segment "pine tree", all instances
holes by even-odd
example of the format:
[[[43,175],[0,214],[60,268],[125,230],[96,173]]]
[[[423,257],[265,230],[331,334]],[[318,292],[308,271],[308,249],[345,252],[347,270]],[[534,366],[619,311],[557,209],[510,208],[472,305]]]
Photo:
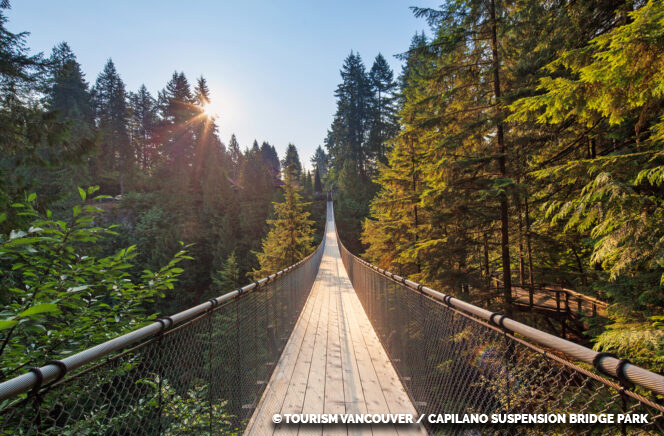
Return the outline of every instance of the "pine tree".
[[[200,109],[197,109],[189,83],[183,72],[174,72],[171,79],[167,84],[165,89],[159,93],[158,102],[162,119],[160,130],[166,161],[171,165],[170,170],[178,174],[183,175],[194,160],[195,136],[193,120],[200,115]]]
[[[660,157],[664,148],[664,123],[661,117],[664,100],[660,91],[663,83],[661,74],[664,34],[659,24],[664,17],[664,5],[652,1],[629,13],[625,24],[592,39],[587,45],[562,51],[559,57],[549,64],[539,82],[539,94],[517,100],[510,108],[515,111],[509,120],[527,123],[537,122],[553,128],[569,141],[564,142],[564,154],[553,144],[555,155],[547,158],[537,173],[537,194],[543,202],[540,225],[557,232],[556,237],[563,238],[573,232],[580,238],[592,240],[588,267],[605,273],[609,283],[595,282],[625,309],[614,314],[615,327],[630,330],[630,342],[635,345],[651,333],[644,323],[643,314],[655,315],[662,303],[660,288],[664,274],[660,260],[663,252],[661,245],[663,222],[661,215],[662,200],[660,194],[664,171]],[[608,333],[603,339],[612,343],[612,349],[622,340]],[[628,313],[636,309],[639,314],[634,318]]]
[[[45,208],[63,197],[62,183],[53,183],[56,173],[71,166],[80,165],[85,159],[87,154],[94,145],[92,141],[81,141],[72,134],[77,128],[54,112],[45,112],[45,108],[50,109],[48,99],[51,90],[54,68],[39,55],[31,56],[25,42],[27,33],[13,33],[8,30],[5,9],[9,8],[9,2],[0,2],[0,210],[7,210],[11,204],[23,200],[26,192],[40,192],[38,199],[40,208]],[[7,229],[17,228],[24,218],[10,213],[0,226]],[[45,105],[35,104],[35,96],[46,94]]]
[[[396,99],[397,83],[393,77],[393,73],[382,54],[378,54],[374,62],[369,75],[373,96],[371,103],[371,116],[369,129],[368,148],[372,159],[376,162],[380,162],[384,164],[387,162],[387,144],[388,140],[396,136],[399,130],[397,115]]]
[[[286,178],[286,173],[290,173],[295,183],[299,183],[302,177],[302,167],[297,149],[293,143],[289,143],[287,147],[286,153],[282,163],[283,170],[284,174],[284,178]]]
[[[235,134],[232,134],[228,144],[228,150],[230,159],[230,163],[232,168],[232,172],[231,176],[236,183],[243,163],[243,156],[238,142]]]
[[[136,93],[129,93],[129,119],[128,123],[131,146],[134,152],[136,161],[141,170],[145,173],[150,173],[158,158],[158,151],[156,142],[155,133],[158,123],[158,118],[156,101],[150,94],[145,85],[142,85]]]
[[[303,173],[302,178],[302,194],[305,199],[310,200],[312,199],[314,190],[313,191],[313,186],[312,175],[308,170]]]
[[[237,254],[239,259],[249,259],[251,252],[261,249],[261,239],[265,236],[267,229],[266,221],[271,213],[273,199],[277,190],[275,182],[270,170],[264,162],[259,148],[256,147],[246,151],[242,159],[242,167],[238,176],[239,193],[238,197],[240,205],[240,233],[241,238],[238,245]]]
[[[357,170],[364,178],[368,176],[371,165],[370,159],[371,155],[366,142],[370,126],[372,92],[370,80],[360,55],[352,52],[344,61],[341,72],[342,82],[338,85],[335,95],[337,99],[337,110],[326,143],[333,164],[337,172],[341,170],[345,162],[349,159],[358,166]]]
[[[280,162],[275,147],[266,142],[263,142],[260,149],[263,161],[270,169],[274,177],[278,177],[280,173]]]
[[[224,262],[221,270],[217,271],[216,276],[213,281],[215,285],[220,292],[227,292],[242,285],[241,280],[241,272],[234,250]]]
[[[320,173],[318,168],[317,166],[314,170],[314,178],[313,189],[314,193],[319,194],[323,192],[323,188],[321,180]]]
[[[72,121],[72,126],[70,133],[73,140],[93,137],[94,116],[90,92],[86,81],[74,54],[67,43],[63,42],[55,46],[49,60],[50,73],[49,88],[46,93],[47,97],[46,103],[49,110],[57,111],[61,119]]]
[[[194,91],[194,103],[201,107],[204,107],[210,103],[210,91],[205,78],[202,76],[197,79],[196,85]]]
[[[93,91],[93,100],[97,127],[101,135],[101,141],[97,167],[97,174],[111,193],[123,193],[125,189],[125,179],[132,173],[134,161],[127,130],[127,119],[128,115],[127,102],[127,96],[124,83],[121,79],[112,60],[109,59],[96,81]],[[113,187],[117,181],[117,188]]]
[[[314,155],[311,159],[311,163],[314,168],[318,170],[319,177],[323,180],[326,176],[328,172],[328,157],[322,147],[319,145],[315,151]]]
[[[285,171],[284,197],[283,202],[273,204],[275,218],[268,221],[270,231],[262,243],[262,252],[256,254],[260,264],[260,269],[254,270],[253,275],[255,279],[267,276],[295,263],[303,258],[313,250],[313,222],[309,218],[309,212],[305,211],[306,204],[302,202],[298,187],[293,177],[293,173]]]

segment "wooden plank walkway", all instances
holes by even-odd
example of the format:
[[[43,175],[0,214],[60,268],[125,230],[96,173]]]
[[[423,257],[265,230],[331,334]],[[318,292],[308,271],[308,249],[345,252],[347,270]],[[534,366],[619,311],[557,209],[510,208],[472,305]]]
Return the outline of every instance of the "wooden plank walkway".
[[[288,435],[338,435],[342,436],[361,435],[425,435],[426,431],[421,426],[385,425],[274,425],[272,415],[289,413],[300,414],[412,414],[417,420],[417,414],[365,313],[342,264],[337,241],[332,209],[328,206],[325,248],[318,273],[310,295],[263,396],[250,421],[244,435],[255,436]]]

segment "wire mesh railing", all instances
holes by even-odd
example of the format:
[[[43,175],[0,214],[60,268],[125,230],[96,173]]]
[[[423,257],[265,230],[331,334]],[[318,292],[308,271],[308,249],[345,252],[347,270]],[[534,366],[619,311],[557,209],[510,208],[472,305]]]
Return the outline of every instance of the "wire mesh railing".
[[[138,330],[59,361],[52,362],[0,385],[0,435],[104,435],[162,435],[241,434],[260,398],[302,310],[316,276],[323,250],[323,243],[309,257],[285,270],[175,315],[164,318]]]
[[[424,414],[449,414],[449,423],[428,424],[429,433],[469,435],[485,434],[622,435],[651,435],[664,434],[664,377],[645,370],[608,354],[597,352],[448,296],[374,266],[356,257],[340,244],[342,260],[364,309],[418,412]],[[541,415],[538,419],[546,422],[554,414],[646,414],[648,423],[635,425],[623,424],[531,424],[525,425],[501,424],[499,420],[520,414]],[[494,415],[498,424],[452,424],[451,420],[460,420],[472,414]],[[592,371],[593,363],[599,374]]]

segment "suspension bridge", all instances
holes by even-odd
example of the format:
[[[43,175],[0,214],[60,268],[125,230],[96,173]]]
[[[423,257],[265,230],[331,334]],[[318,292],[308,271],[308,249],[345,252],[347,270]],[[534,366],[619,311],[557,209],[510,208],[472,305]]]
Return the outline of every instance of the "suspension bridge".
[[[328,204],[325,238],[313,254],[285,270],[62,360],[50,361],[0,385],[0,435],[294,435],[555,434],[664,435],[664,378],[610,354],[597,352],[472,305],[369,264],[347,252],[337,237],[331,202]],[[648,424],[580,425],[472,426],[424,423],[417,425],[338,425],[272,424],[273,414],[315,414],[496,414],[639,413],[648,416]]]

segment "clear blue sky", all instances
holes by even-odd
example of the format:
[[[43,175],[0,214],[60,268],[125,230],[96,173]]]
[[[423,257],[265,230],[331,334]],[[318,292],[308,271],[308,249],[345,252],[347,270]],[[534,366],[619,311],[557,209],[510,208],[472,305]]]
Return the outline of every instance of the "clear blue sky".
[[[414,33],[426,29],[426,22],[413,16],[408,6],[434,7],[441,1],[423,0],[338,0],[327,1],[305,0],[225,0],[157,1],[135,0],[96,1],[86,0],[13,0],[8,14],[10,31],[30,31],[27,41],[32,50],[48,53],[57,42],[67,41],[75,52],[89,82],[93,83],[108,58],[112,58],[129,90],[136,90],[143,82],[154,95],[165,86],[174,70],[183,70],[191,82],[202,74],[208,79],[213,101],[220,116],[218,123],[224,143],[235,132],[242,147],[250,146],[254,139],[274,143],[281,157],[290,141],[297,146],[304,164],[309,166],[309,159],[316,147],[322,144],[335,110],[334,91],[340,79],[339,70],[345,57],[353,50],[360,52],[368,69],[378,51],[384,54],[397,74],[401,63],[392,56],[406,50]]]

